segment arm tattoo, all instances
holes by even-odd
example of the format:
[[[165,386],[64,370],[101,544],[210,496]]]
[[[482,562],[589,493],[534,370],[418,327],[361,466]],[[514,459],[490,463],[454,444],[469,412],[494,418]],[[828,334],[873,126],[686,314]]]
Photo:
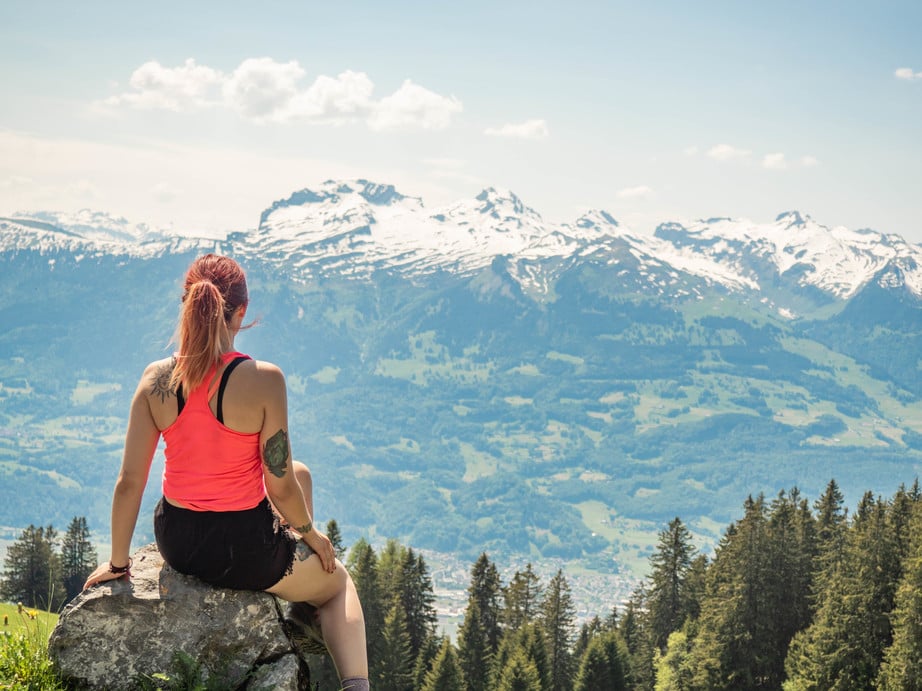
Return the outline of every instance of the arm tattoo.
[[[307,523],[295,529],[298,533],[304,534],[309,533],[312,529],[312,521],[308,519]]]
[[[264,448],[264,463],[268,470],[275,476],[280,478],[284,476],[287,470],[287,461],[289,453],[288,446],[288,437],[286,432],[281,429],[266,441]]]
[[[168,397],[176,394],[170,386],[170,379],[172,374],[174,362],[172,361],[158,366],[154,373],[152,386],[150,390],[150,395],[159,397],[162,403]]]

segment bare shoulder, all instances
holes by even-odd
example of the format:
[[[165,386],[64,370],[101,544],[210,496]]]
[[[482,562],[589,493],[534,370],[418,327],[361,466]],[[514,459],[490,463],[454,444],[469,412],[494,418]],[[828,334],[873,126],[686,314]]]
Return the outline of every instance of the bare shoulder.
[[[284,383],[285,377],[280,367],[270,362],[258,360],[253,360],[253,362],[257,375],[269,381]]]
[[[273,363],[257,360],[249,360],[242,363],[237,369],[240,373],[240,380],[251,391],[261,391],[267,394],[285,389],[285,378],[281,369]]]

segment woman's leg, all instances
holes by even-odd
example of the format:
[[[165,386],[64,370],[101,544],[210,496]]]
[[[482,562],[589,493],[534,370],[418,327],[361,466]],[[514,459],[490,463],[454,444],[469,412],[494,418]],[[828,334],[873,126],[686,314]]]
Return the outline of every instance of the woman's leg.
[[[284,577],[267,591],[290,602],[307,602],[317,607],[323,637],[341,679],[353,677],[368,678],[365,624],[361,605],[353,582],[344,566],[338,560],[335,571],[331,574],[324,571],[319,558],[314,554],[306,555],[301,549],[294,560],[292,573]]]

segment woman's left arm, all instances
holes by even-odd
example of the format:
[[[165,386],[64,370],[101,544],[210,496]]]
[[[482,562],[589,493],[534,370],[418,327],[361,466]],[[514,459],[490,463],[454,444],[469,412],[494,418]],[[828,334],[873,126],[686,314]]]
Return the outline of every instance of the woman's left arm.
[[[96,583],[117,578],[125,572],[112,572],[109,567],[121,567],[129,564],[131,542],[151,464],[160,435],[149,406],[148,397],[156,374],[148,367],[141,379],[132,400],[121,468],[113,494],[111,521],[111,559],[100,566],[87,578],[84,589]]]

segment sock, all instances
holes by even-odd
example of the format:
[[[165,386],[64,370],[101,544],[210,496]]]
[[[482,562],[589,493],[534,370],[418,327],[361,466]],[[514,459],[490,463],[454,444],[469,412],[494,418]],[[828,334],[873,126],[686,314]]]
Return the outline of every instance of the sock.
[[[367,678],[354,677],[343,679],[341,682],[342,691],[370,691],[369,682]]]

